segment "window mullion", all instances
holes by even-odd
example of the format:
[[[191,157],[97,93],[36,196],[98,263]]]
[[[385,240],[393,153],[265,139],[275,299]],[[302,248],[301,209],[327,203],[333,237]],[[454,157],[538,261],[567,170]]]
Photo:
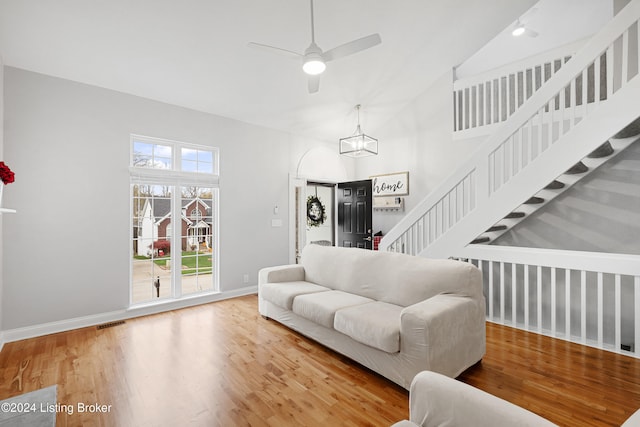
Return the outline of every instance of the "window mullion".
[[[174,144],[172,152],[173,171],[180,172],[182,171],[181,152],[181,148],[179,144]]]
[[[172,237],[171,248],[173,256],[172,259],[172,295],[176,298],[181,298],[181,290],[182,250],[182,211],[181,188],[178,182],[173,182],[172,199],[172,224],[175,224],[172,228]]]

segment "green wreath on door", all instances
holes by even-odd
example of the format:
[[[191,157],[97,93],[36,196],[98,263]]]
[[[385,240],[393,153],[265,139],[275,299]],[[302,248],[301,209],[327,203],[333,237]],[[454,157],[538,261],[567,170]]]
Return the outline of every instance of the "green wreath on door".
[[[317,196],[309,196],[307,199],[307,222],[308,226],[313,227],[317,227],[321,225],[325,222],[326,218],[326,209],[324,205]]]

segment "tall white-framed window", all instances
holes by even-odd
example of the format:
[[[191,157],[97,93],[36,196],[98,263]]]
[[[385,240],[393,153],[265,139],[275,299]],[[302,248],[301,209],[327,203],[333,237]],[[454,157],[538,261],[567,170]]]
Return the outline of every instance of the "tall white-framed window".
[[[218,214],[219,210],[219,152],[217,148],[131,134],[130,185],[131,207],[131,256],[130,305],[146,304],[165,300],[178,299],[196,294],[217,292],[219,288]]]

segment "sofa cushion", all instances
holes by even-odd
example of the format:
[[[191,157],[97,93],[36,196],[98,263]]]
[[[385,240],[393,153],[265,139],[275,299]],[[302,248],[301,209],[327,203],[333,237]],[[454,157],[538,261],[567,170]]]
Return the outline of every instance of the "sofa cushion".
[[[330,289],[326,287],[303,281],[296,281],[294,282],[285,282],[265,283],[261,285],[260,292],[262,298],[276,305],[286,309],[291,310],[293,305],[294,298],[300,295],[321,292],[329,291]]]
[[[333,328],[334,322],[334,316],[337,311],[344,308],[372,302],[374,301],[368,298],[340,291],[330,290],[329,291],[311,294],[300,295],[296,297],[293,302],[293,312],[298,315],[328,328]]]
[[[403,307],[397,305],[381,302],[370,303],[338,310],[336,313],[334,321],[334,329],[344,334],[361,343],[389,353],[395,353],[400,351],[400,317]]]

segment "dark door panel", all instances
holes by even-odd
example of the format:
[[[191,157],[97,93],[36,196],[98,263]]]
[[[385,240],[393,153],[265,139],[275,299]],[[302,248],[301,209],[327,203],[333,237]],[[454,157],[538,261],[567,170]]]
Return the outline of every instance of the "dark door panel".
[[[338,246],[372,249],[372,189],[371,180],[363,180],[361,181],[347,182],[338,184]]]

